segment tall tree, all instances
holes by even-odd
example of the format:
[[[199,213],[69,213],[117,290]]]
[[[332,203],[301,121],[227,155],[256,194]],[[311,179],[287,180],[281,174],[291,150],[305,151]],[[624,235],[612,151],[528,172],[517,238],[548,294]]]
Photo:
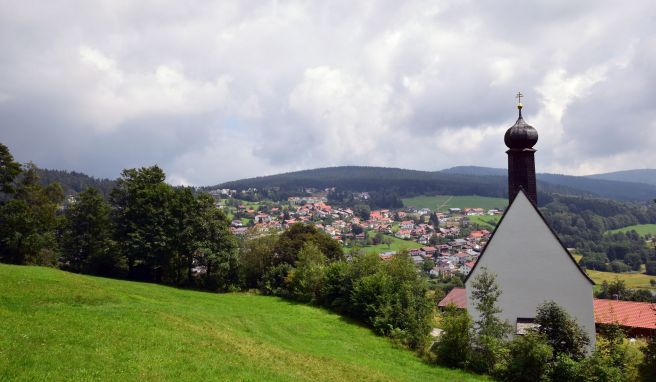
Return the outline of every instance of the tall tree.
[[[510,326],[508,322],[499,318],[498,315],[502,311],[497,304],[497,301],[502,292],[496,281],[496,275],[489,272],[486,268],[482,268],[482,272],[479,273],[472,284],[472,297],[474,301],[474,305],[479,314],[479,318],[475,322],[474,326],[477,334],[474,341],[474,349],[477,356],[471,360],[475,370],[493,375],[498,375],[503,370],[503,362],[508,351],[506,344],[507,337],[510,333]]]
[[[55,230],[58,224],[57,210],[63,199],[63,192],[60,185],[56,183],[44,187],[40,184],[36,166],[31,163],[25,166],[20,182],[16,183],[14,197],[0,207],[0,259],[5,262],[24,264],[54,265],[56,260],[57,246],[55,235]]]
[[[196,228],[195,219],[198,215],[197,206],[197,201],[193,193],[191,188],[183,187],[173,189],[170,211],[173,222],[168,225],[169,230],[168,235],[171,240],[171,247],[174,265],[175,283],[179,285],[186,282],[189,286],[193,284],[193,276],[192,272],[194,261],[194,255],[197,247]]]
[[[172,230],[173,221],[170,208],[172,191],[172,187],[164,183],[165,173],[157,166],[134,169],[127,169],[123,171],[115,189],[110,194],[113,217],[116,225],[115,236],[121,253],[126,259],[129,277],[137,279],[151,280],[159,282],[164,281],[171,276],[172,265],[171,260],[171,239],[169,235]]]
[[[535,322],[538,326],[538,332],[544,335],[554,350],[554,357],[563,354],[577,360],[584,358],[590,340],[585,332],[571,316],[561,307],[552,301],[548,301],[538,307],[536,315]]]
[[[107,276],[116,275],[119,267],[111,238],[112,232],[109,207],[100,193],[94,188],[88,188],[77,196],[76,200],[66,210],[64,214],[65,218],[62,231],[62,248],[64,261],[66,267],[76,272],[96,274]]]
[[[229,223],[223,212],[215,207],[213,198],[207,194],[201,194],[197,199],[197,206],[193,220],[195,241],[195,252],[199,265],[205,268],[204,286],[208,289],[224,291],[235,287],[239,282],[239,268],[238,247],[236,239],[229,229]]]
[[[7,146],[1,143],[0,144],[0,192],[10,194],[14,194],[14,181],[15,179],[21,171],[21,167],[19,163],[14,161],[14,159]]]
[[[308,242],[313,242],[326,257],[330,261],[339,260],[345,258],[342,249],[338,243],[325,233],[319,230],[313,225],[297,223],[293,225],[287,230],[280,235],[274,248],[274,253],[276,254],[275,263],[287,263],[292,265],[296,262],[298,254],[303,246]]]

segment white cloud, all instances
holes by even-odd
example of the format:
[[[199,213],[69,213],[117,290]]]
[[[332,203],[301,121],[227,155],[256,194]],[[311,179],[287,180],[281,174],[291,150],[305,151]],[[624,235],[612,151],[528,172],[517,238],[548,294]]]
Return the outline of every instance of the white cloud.
[[[423,1],[387,2],[221,1],[157,2],[88,1],[71,6],[65,2],[26,2],[0,5],[0,84],[0,118],[4,141],[20,160],[37,160],[41,166],[82,170],[115,178],[123,167],[161,164],[170,174],[169,180],[178,184],[211,184],[225,180],[305,168],[347,164],[397,166],[433,170],[463,164],[506,166],[502,132],[516,119],[513,96],[519,89],[526,94],[524,116],[539,132],[537,168],[575,174],[656,164],[654,150],[656,114],[650,102],[656,84],[656,47],[652,19],[653,1],[633,1],[630,7],[619,7],[612,1],[520,3],[502,0],[498,2]]]
[[[199,113],[221,109],[228,100],[230,76],[220,75],[215,79],[208,81],[189,79],[180,71],[163,64],[146,71],[124,72],[117,63],[96,49],[83,46],[80,50],[81,61],[90,64],[98,71],[87,84],[91,89],[81,101],[91,125],[104,130],[119,129],[122,123],[132,118],[155,114],[178,115]]]

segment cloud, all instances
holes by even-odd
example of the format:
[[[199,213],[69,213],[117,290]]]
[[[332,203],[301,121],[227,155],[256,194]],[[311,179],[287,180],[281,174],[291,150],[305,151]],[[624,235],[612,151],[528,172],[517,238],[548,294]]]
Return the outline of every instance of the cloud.
[[[575,174],[652,166],[656,161],[656,115],[650,102],[656,82],[656,40],[650,16],[655,10],[651,1],[633,1],[630,7],[617,7],[616,1],[540,2],[385,1],[381,2],[223,1],[195,1],[185,2],[69,1],[27,2],[0,5],[0,121],[2,139],[20,161],[33,160],[44,167],[84,171],[97,176],[116,177],[123,168],[160,164],[175,184],[209,185],[228,180],[306,168],[348,164],[393,166],[431,170],[466,164],[505,167],[504,132],[516,119],[513,95],[520,89],[525,95],[525,119],[539,130],[537,169]]]

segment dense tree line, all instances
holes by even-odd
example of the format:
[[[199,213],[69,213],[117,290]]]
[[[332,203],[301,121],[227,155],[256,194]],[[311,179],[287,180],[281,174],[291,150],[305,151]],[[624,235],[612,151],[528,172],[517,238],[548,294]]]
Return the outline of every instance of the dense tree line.
[[[626,203],[603,199],[583,198],[577,197],[555,196],[553,200],[542,209],[545,217],[567,247],[576,248],[583,256],[580,264],[585,268],[604,271],[622,272],[639,270],[642,264],[646,265],[650,274],[656,274],[656,250],[646,245],[645,238],[635,232],[607,234],[606,231],[637,224],[656,223],[656,203]]]
[[[238,247],[236,238],[230,233],[227,220],[222,211],[215,207],[213,198],[206,194],[194,194],[190,188],[176,188],[166,184],[164,172],[158,166],[124,170],[110,194],[108,202],[96,188],[86,188],[70,203],[63,203],[63,190],[58,183],[42,186],[37,168],[32,163],[22,167],[14,161],[8,149],[0,144],[0,169],[3,197],[0,206],[0,261],[17,264],[57,265],[71,271],[98,275],[197,287],[212,290],[227,290],[238,287]]]
[[[391,191],[376,191],[368,192],[370,198],[366,199],[356,199],[353,194],[353,192],[341,190],[334,190],[328,193],[328,200],[329,204],[334,205],[348,207],[355,207],[360,204],[364,204],[368,206],[369,209],[393,209],[402,208],[403,204],[399,193]]]
[[[40,184],[36,167],[31,163],[22,167],[14,161],[6,147],[0,145],[0,171],[1,171],[3,200],[0,205],[0,261],[21,264],[28,263],[42,265],[55,265],[57,256],[57,228],[59,224],[58,208],[64,197],[61,187],[57,184],[52,184],[44,187]]]
[[[95,188],[107,199],[111,191],[115,186],[115,180],[97,178],[81,173],[73,171],[42,169],[38,169],[38,174],[42,185],[46,186],[53,183],[58,183],[62,186],[63,190],[66,195],[74,195],[79,193],[88,188]]]
[[[356,253],[345,256],[340,246],[326,234],[309,225],[298,224],[277,236],[266,236],[243,241],[241,253],[241,269],[246,288],[256,288],[267,294],[277,295],[323,306],[367,324],[380,334],[390,336],[411,348],[418,349],[424,345],[431,327],[430,322],[434,302],[427,297],[428,287],[426,278],[420,275],[407,254],[399,254],[390,261],[382,262],[377,255]]]

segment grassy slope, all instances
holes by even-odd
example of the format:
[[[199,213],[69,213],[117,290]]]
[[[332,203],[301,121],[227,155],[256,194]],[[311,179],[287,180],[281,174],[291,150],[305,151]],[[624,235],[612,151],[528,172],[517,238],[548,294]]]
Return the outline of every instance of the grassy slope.
[[[494,216],[486,215],[477,215],[473,216],[468,216],[469,221],[473,223],[477,224],[482,228],[487,229],[493,231],[498,223],[501,217],[500,215],[492,215]]]
[[[347,322],[339,316],[313,307],[291,303],[277,298],[242,294],[215,294],[175,289],[161,286],[76,275],[46,268],[0,265],[0,380],[113,380],[117,381],[204,380],[313,380],[333,381],[352,380],[425,380],[474,381],[482,378],[425,364],[410,352],[396,348],[386,339],[373,335],[370,330]]]
[[[605,272],[590,270],[586,270],[586,272],[599,286],[604,281],[612,282],[617,278],[624,281],[628,288],[639,289],[649,289],[656,290],[650,283],[650,280],[656,280],[656,276],[650,276],[643,273],[621,273]]]
[[[398,252],[402,250],[409,250],[415,248],[419,248],[425,245],[409,240],[404,240],[388,235],[384,235],[385,237],[390,238],[392,242],[389,247],[385,244],[381,244],[372,246],[365,247],[362,249],[368,253],[379,253],[383,252],[392,251]]]
[[[476,196],[462,196],[438,195],[436,196],[421,196],[402,199],[403,204],[407,207],[426,208],[433,210],[437,210],[438,206],[440,211],[444,211],[450,208],[482,208],[486,209],[497,208],[505,208],[507,205],[507,199],[490,197]]]
[[[649,234],[656,235],[656,224],[643,224],[639,225],[634,225],[612,230],[607,231],[607,233],[611,233],[626,232],[634,230],[642,236]]]
[[[610,282],[618,278],[625,281],[627,287],[635,289],[651,289],[656,290],[650,283],[650,280],[656,280],[656,276],[651,276],[641,273],[622,273],[604,272],[592,270],[586,270],[586,272],[593,280],[597,284],[594,288],[598,289],[604,280]],[[574,257],[577,262],[581,260],[582,256],[575,253]]]

